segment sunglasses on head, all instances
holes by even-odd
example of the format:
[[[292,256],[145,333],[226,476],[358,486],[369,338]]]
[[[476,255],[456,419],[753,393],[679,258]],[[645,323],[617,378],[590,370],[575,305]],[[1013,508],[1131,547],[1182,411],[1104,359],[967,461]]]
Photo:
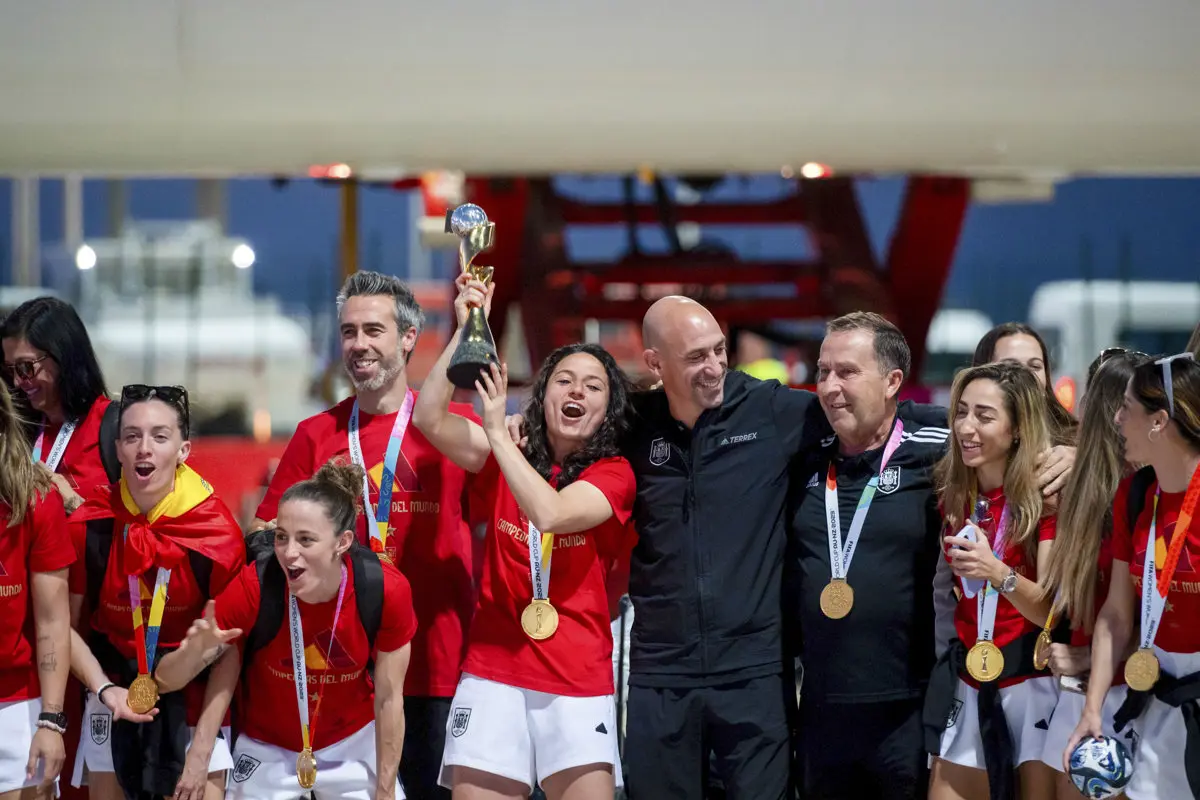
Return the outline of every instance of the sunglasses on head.
[[[1110,347],[1102,350],[1099,355],[1099,362],[1102,364],[1114,356],[1125,355],[1135,358],[1150,359],[1150,355],[1140,351],[1133,350],[1123,347]]]
[[[1173,389],[1172,363],[1177,360],[1188,360],[1195,361],[1195,355],[1189,351],[1158,359],[1153,363],[1161,367],[1165,393],[1167,397],[1169,409],[1169,416],[1173,419],[1175,407]]]
[[[15,378],[25,380],[29,380],[35,377],[38,371],[38,365],[43,361],[51,357],[48,355],[43,355],[42,357],[30,360],[24,360],[13,363],[3,363],[3,369],[7,377],[11,380]]]
[[[123,386],[121,396],[121,405],[123,409],[131,404],[152,399],[158,399],[176,408],[181,414],[183,423],[182,430],[186,439],[190,423],[188,397],[186,388],[182,386],[157,386],[141,384],[132,384]]]

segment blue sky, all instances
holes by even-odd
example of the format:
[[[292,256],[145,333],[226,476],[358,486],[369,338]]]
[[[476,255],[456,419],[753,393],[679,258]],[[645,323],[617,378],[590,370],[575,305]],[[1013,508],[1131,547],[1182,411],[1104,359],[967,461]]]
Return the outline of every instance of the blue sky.
[[[1048,279],[1082,277],[1081,252],[1085,238],[1090,248],[1093,278],[1120,277],[1122,239],[1128,239],[1131,256],[1127,274],[1144,279],[1196,280],[1200,275],[1200,179],[1085,179],[1062,184],[1050,203],[974,206],[969,211],[942,303],[979,308],[997,320],[1023,318],[1033,287]],[[259,290],[281,295],[290,304],[307,305],[316,299],[327,303],[335,278],[339,202],[337,189],[307,180],[293,181],[280,191],[265,180],[249,179],[229,183],[228,216],[231,234],[250,238],[257,252],[256,283]],[[364,188],[360,205],[362,225],[360,247],[363,266],[403,274],[409,251],[409,195]],[[130,182],[130,216],[141,219],[182,219],[195,214],[194,182],[187,180],[142,180]],[[895,221],[903,189],[902,179],[861,179],[858,186],[864,214],[877,250],[884,250]],[[727,238],[756,257],[805,256],[804,246],[793,230],[776,229],[765,232],[735,232]],[[50,180],[41,185],[42,240],[48,244],[62,239],[62,182]],[[85,182],[85,237],[102,236],[108,219],[104,181]],[[11,191],[9,181],[0,181],[0,278],[9,278],[11,255]],[[575,238],[580,255],[591,258],[611,256],[620,248],[619,237],[601,236]],[[613,196],[617,183],[612,179],[575,180],[565,184],[598,196]],[[745,190],[766,195],[778,190],[779,179],[767,177],[751,180]]]

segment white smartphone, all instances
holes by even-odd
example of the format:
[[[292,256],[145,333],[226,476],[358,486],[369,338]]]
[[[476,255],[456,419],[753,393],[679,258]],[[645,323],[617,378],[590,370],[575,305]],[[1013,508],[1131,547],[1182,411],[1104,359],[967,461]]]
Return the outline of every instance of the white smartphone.
[[[979,591],[982,591],[985,583],[985,579],[970,579],[963,577],[960,579],[964,596],[971,598],[975,597]],[[956,534],[956,536],[973,542],[977,542],[977,536],[975,526],[968,524]],[[961,546],[954,545],[956,548]]]

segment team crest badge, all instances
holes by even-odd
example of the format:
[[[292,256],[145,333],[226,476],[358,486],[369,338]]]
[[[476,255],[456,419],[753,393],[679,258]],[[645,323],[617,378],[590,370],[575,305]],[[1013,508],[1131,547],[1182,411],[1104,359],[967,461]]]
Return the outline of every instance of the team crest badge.
[[[948,713],[945,727],[947,728],[954,727],[963,707],[963,702],[955,698]]]
[[[885,469],[881,474],[878,489],[881,494],[890,494],[894,492],[900,487],[901,467],[893,466]]]
[[[94,743],[98,745],[102,745],[109,741],[111,718],[107,713],[92,713],[90,719],[90,735]]]
[[[240,783],[244,782],[250,778],[261,764],[259,760],[244,754],[240,754],[233,770],[233,780]]]
[[[664,438],[658,438],[652,441],[649,458],[651,465],[660,466],[664,464],[669,460],[670,454],[670,445]]]
[[[452,713],[452,723],[451,732],[452,736],[456,738],[460,737],[466,732],[471,714],[472,709],[459,707],[454,709]]]

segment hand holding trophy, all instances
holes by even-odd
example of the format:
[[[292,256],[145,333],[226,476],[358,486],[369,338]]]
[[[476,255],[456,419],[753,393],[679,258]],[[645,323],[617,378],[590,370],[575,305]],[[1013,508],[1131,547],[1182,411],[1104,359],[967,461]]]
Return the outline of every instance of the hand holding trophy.
[[[499,360],[494,338],[483,309],[477,306],[472,306],[462,332],[461,339],[451,359],[446,375],[457,388],[473,389],[482,371],[487,370],[491,364],[498,364]],[[475,258],[493,247],[495,223],[489,222],[482,208],[474,204],[465,204],[447,212],[445,231],[459,237],[459,259],[461,270],[486,285],[492,280],[493,268],[489,266],[478,266],[473,263]]]

